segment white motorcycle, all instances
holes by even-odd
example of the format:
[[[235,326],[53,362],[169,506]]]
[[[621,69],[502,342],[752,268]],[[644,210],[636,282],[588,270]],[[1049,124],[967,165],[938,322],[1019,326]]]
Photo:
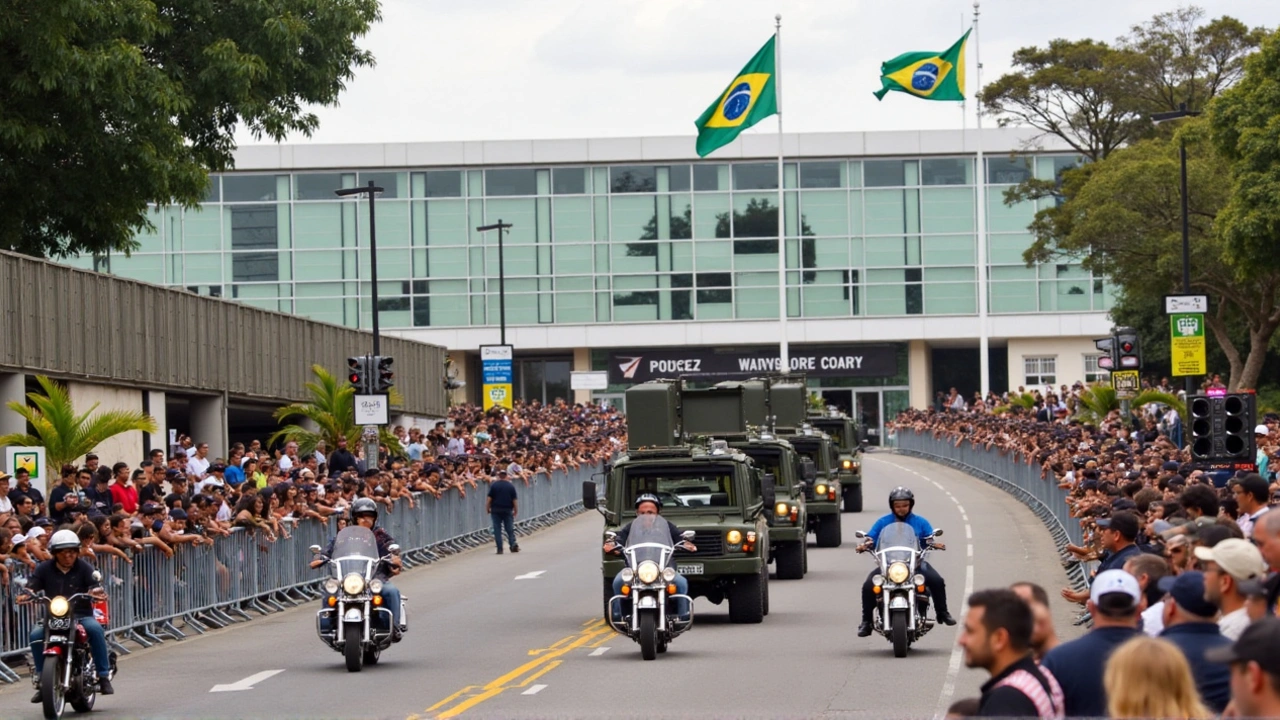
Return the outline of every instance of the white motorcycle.
[[[378,568],[400,549],[395,543],[389,547],[390,555],[380,558],[374,532],[355,524],[341,530],[334,541],[332,557],[324,558],[330,574],[323,582],[324,599],[322,609],[317,612],[317,632],[321,640],[334,650],[343,654],[348,672],[358,672],[366,665],[376,665],[382,652],[393,643],[392,610],[385,605],[382,594],[383,580],[378,577]],[[400,625],[407,631],[407,603],[402,594],[400,605]],[[322,551],[317,544],[309,549],[317,556]]]
[[[668,523],[658,516],[639,516],[632,524],[625,547],[615,550],[624,556],[627,564],[621,573],[623,594],[611,597],[606,618],[615,631],[631,638],[640,644],[643,660],[654,660],[659,653],[665,653],[669,642],[692,627],[692,597],[676,593],[676,571],[672,558],[675,551]],[[685,621],[668,612],[668,600],[687,603],[689,618]],[[694,536],[693,531],[687,531],[682,535],[687,542]],[[606,534],[607,540],[616,541],[616,533],[611,531]],[[621,620],[613,619],[615,608]]]
[[[880,571],[872,577],[872,588],[876,598],[876,607],[873,617],[873,630],[892,641],[895,657],[905,657],[911,644],[917,641],[930,631],[935,623],[927,617],[930,598],[926,590],[925,577],[920,571],[928,552],[935,549],[932,540],[944,533],[939,529],[922,541],[918,539],[915,531],[908,523],[896,522],[885,527],[879,534],[873,554]],[[859,531],[854,535],[861,540],[866,539],[866,533]]]

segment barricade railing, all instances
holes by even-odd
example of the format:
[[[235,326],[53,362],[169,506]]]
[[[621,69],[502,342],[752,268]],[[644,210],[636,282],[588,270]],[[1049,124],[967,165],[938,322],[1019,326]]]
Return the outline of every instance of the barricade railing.
[[[310,545],[324,546],[337,530],[337,517],[284,522],[281,534],[271,541],[262,529],[235,527],[228,536],[214,538],[211,543],[180,543],[169,554],[149,544],[127,559],[103,552],[94,560],[109,600],[108,640],[119,653],[130,653],[126,641],[145,647],[222,627],[319,598],[323,573],[309,569]],[[380,507],[379,523],[399,544],[407,568],[492,542],[491,520],[485,511],[488,483],[480,483],[461,492],[452,489],[440,499],[421,492]],[[515,479],[518,497],[517,533],[523,536],[581,512],[581,487],[599,467],[535,475],[528,483]],[[25,585],[29,567],[13,559],[7,563],[11,582],[0,584],[0,659],[0,681],[16,683],[15,660],[29,653],[29,635],[41,618],[37,606],[17,604],[16,598]]]
[[[910,429],[898,429],[892,434],[896,452],[919,457],[953,467],[985,481],[1012,495],[1033,511],[1049,530],[1060,553],[1068,543],[1080,546],[1086,545],[1079,519],[1072,517],[1066,491],[1058,487],[1057,477],[1043,476],[1040,463],[1029,464],[1019,455],[975,445],[965,438],[958,443],[953,439],[936,438],[929,432],[919,433]],[[1076,586],[1087,585],[1088,565],[1079,562],[1068,569],[1068,574]]]

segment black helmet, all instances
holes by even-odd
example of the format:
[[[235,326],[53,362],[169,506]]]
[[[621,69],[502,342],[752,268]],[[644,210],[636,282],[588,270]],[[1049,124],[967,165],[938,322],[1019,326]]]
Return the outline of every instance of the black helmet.
[[[662,503],[659,497],[652,493],[643,493],[636,498],[635,503],[635,508],[638,508],[640,504],[647,502],[653,503],[659,511],[662,509]]]
[[[906,500],[910,502],[910,509],[913,511],[915,502],[914,494],[908,489],[902,486],[898,486],[891,491],[889,495],[889,508],[892,513],[893,509],[893,504],[895,501]]]
[[[366,498],[358,498],[353,503],[350,511],[353,522],[361,515],[372,515],[376,523],[378,515],[378,511],[376,503],[372,499]]]

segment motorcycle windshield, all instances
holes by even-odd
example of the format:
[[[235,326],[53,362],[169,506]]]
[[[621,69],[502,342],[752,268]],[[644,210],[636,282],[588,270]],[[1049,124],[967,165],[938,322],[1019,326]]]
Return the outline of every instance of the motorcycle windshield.
[[[887,563],[898,562],[898,561],[910,563],[913,550],[917,549],[919,544],[915,530],[907,523],[895,522],[885,527],[880,533],[877,540],[877,551],[883,555]]]
[[[340,562],[339,576],[344,577],[352,571],[367,577],[370,561],[377,561],[379,557],[376,539],[372,531],[360,526],[350,526],[340,531],[334,542],[332,559]]]
[[[669,522],[657,515],[641,515],[632,522],[625,549],[633,567],[646,560],[650,560],[658,564],[660,568],[665,567],[674,549]]]

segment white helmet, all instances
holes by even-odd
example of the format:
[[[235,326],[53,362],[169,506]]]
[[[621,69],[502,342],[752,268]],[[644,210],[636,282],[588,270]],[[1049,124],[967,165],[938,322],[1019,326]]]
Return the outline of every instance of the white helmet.
[[[49,542],[49,549],[52,553],[62,549],[78,549],[81,543],[77,533],[71,530],[64,529],[58,531],[53,534]]]

